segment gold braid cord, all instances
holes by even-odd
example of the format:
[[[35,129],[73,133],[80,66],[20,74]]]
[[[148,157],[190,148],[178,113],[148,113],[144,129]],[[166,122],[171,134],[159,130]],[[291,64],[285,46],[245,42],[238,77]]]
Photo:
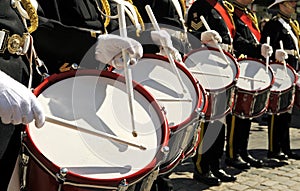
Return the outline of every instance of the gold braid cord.
[[[185,0],[180,0],[180,3],[183,11],[183,15],[187,14],[186,13],[186,5]]]
[[[143,31],[145,30],[144,22],[137,8],[133,3],[132,0],[126,0],[133,5],[137,15],[139,24],[140,24]]]
[[[110,21],[110,17],[108,17],[111,15],[110,6],[107,0],[101,0],[101,1],[105,14],[109,16],[107,16],[106,16],[105,20],[104,25],[105,29],[107,27]]]
[[[235,23],[233,19],[234,7],[231,3],[227,1],[223,1],[224,5],[224,6],[226,9],[230,17],[231,22],[233,23],[234,29],[235,27]]]
[[[300,31],[299,24],[297,20],[294,20],[290,19],[290,25],[292,28],[297,38],[298,42],[298,47],[300,47]]]
[[[37,29],[38,25],[38,17],[37,12],[31,3],[30,0],[21,0],[21,2],[27,13],[30,19],[30,25],[32,25],[28,27],[28,32],[31,33],[35,31]]]

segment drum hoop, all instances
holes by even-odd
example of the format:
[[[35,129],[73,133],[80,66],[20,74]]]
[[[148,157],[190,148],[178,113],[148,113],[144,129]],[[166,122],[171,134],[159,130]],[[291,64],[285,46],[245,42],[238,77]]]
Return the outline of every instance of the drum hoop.
[[[176,67],[178,67],[189,79],[193,85],[194,88],[198,98],[196,105],[193,112],[192,112],[190,116],[179,124],[178,124],[174,126],[169,126],[169,127],[172,131],[176,131],[177,129],[185,127],[188,124],[196,117],[200,114],[196,111],[200,108],[204,113],[207,111],[208,105],[207,101],[208,99],[204,89],[203,88],[200,84],[198,80],[189,72],[187,68],[178,62],[174,60]],[[145,54],[144,53],[143,58],[148,59],[156,59],[164,61],[170,64],[168,58],[160,55],[150,54]],[[205,101],[202,110],[201,107],[202,103],[201,100]],[[203,91],[203,95],[201,94]]]
[[[291,91],[291,89],[294,89],[299,78],[295,70],[291,65],[287,64],[286,65],[286,66],[292,73],[294,77],[294,81],[293,81],[291,86],[290,87],[286,89],[281,91],[275,90],[271,90],[271,93],[285,93]],[[279,62],[271,62],[270,65],[274,64],[283,65],[284,65],[283,63]]]
[[[151,162],[142,169],[132,174],[130,174],[124,177],[116,178],[92,178],[84,176],[80,174],[75,173],[71,171],[67,173],[67,178],[69,177],[71,182],[76,181],[84,180],[89,184],[99,185],[105,183],[98,180],[103,180],[111,186],[111,183],[117,182],[120,183],[124,178],[129,182],[135,182],[148,174],[157,168],[158,161],[162,160],[163,154],[158,151],[158,152]],[[45,79],[43,82],[34,89],[33,93],[37,96],[43,92],[46,89],[57,82],[70,78],[77,76],[89,76],[93,75],[97,76],[106,77],[124,83],[126,81],[124,76],[108,71],[104,71],[88,69],[86,70],[72,70],[58,74],[54,74]],[[162,148],[168,145],[170,133],[166,117],[162,112],[162,108],[151,94],[140,85],[135,82],[133,82],[134,91],[135,90],[146,98],[152,106],[157,112],[158,117],[161,121],[162,139],[159,145]],[[34,157],[40,161],[46,162],[45,166],[49,169],[58,172],[61,167],[59,167],[42,154],[42,152],[36,146],[33,141],[32,137],[29,132],[29,125],[26,125],[25,130],[27,137],[23,139],[25,140],[29,139],[31,141],[27,141],[26,144],[30,144],[35,150],[30,152],[37,154]],[[136,174],[142,175],[139,178],[135,177]],[[53,167],[50,166],[53,165]]]
[[[264,89],[260,90],[250,91],[243,88],[237,87],[237,88],[246,92],[253,92],[253,94],[262,93],[264,93],[264,91],[270,90],[272,86],[275,82],[275,77],[273,69],[269,66],[268,68],[270,73],[272,77],[271,81],[269,85],[269,86]],[[250,57],[246,57],[248,58],[239,58],[238,60],[238,64],[241,61],[249,60],[251,61],[255,61],[260,63],[264,65],[265,67],[266,63],[258,59]]]
[[[233,82],[224,87],[217,89],[209,90],[211,89],[204,89],[208,92],[218,92],[224,90],[226,90],[230,88],[235,85],[240,74],[240,71],[238,63],[234,57],[229,53],[225,51],[223,51],[225,55],[229,57],[234,64],[236,69],[236,73],[233,79]],[[200,47],[202,48],[197,48],[192,50],[184,56],[183,61],[184,63],[191,55],[200,51],[208,51],[206,50],[220,52],[217,48],[211,47]]]

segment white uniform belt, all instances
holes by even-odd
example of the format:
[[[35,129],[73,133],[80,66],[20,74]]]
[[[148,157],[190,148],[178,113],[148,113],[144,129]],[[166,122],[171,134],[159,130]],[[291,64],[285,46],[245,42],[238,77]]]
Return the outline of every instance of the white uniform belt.
[[[288,55],[292,55],[293,56],[298,57],[298,54],[296,50],[284,50]]]
[[[25,55],[29,47],[30,41],[30,37],[29,33],[25,33],[21,36],[17,34],[14,34],[10,35],[10,33],[8,30],[2,29],[0,32],[0,53],[4,53],[6,49],[7,49],[10,54]]]
[[[232,53],[233,47],[232,45],[221,43],[220,45],[223,50],[227,52]]]

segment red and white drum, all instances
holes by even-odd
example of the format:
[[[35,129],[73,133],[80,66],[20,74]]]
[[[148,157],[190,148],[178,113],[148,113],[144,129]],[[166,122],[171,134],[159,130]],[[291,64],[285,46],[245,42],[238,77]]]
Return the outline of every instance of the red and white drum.
[[[239,59],[238,61],[240,65],[240,76],[237,82],[236,87],[235,99],[234,103],[233,114],[241,118],[253,118],[258,117],[263,114],[267,110],[270,92],[271,87],[274,83],[274,77],[272,69],[269,67],[267,68],[265,63],[257,59],[247,58],[249,59]]]
[[[296,83],[295,96],[295,103],[294,104],[300,108],[300,72],[297,73],[298,79]]]
[[[285,68],[283,63],[276,62],[272,62],[274,63],[270,63],[270,67],[271,67],[274,73],[275,77],[275,82],[272,87],[270,96],[269,100],[268,113],[273,114],[280,114],[288,111],[293,108],[295,97],[295,88],[298,77],[295,71],[290,65],[286,64]]]
[[[175,64],[182,82],[183,87],[167,58],[159,55],[150,54],[148,55],[144,55],[137,64],[131,67],[132,77],[133,80],[139,83],[154,96],[164,110],[171,132],[169,140],[169,148],[170,150],[166,160],[160,167],[160,172],[161,174],[169,172],[182,160],[190,155],[191,151],[196,151],[195,148],[199,139],[198,133],[199,131],[199,121],[206,111],[207,105],[207,99],[203,89],[189,71],[182,65],[177,62]],[[115,71],[119,73],[123,71]]]
[[[213,120],[218,119],[223,117],[230,112],[233,106],[233,97],[234,89],[237,79],[239,75],[239,69],[238,65],[236,61],[229,53],[225,52],[224,53],[228,62],[224,58],[218,49],[212,48],[201,48],[192,51],[184,58],[184,62],[186,66],[189,70],[206,90],[208,94],[208,108],[206,114],[206,120]]]
[[[25,188],[31,191],[49,191],[62,190],[66,191],[109,190],[117,190],[121,188],[125,190],[128,185],[133,186],[151,173],[158,170],[159,165],[165,157],[162,151],[168,145],[169,131],[165,117],[161,111],[160,107],[153,97],[140,85],[134,84],[134,97],[133,106],[135,110],[135,125],[137,137],[132,136],[131,121],[124,77],[108,71],[80,70],[51,75],[40,85],[34,91],[42,105],[47,116],[52,116],[90,131],[100,132],[146,147],[145,151],[126,143],[122,143],[103,137],[96,136],[77,129],[71,129],[55,123],[48,122],[40,129],[35,128],[34,124],[29,124],[25,131],[26,135],[23,139],[23,154],[29,157],[28,163],[23,169]]]

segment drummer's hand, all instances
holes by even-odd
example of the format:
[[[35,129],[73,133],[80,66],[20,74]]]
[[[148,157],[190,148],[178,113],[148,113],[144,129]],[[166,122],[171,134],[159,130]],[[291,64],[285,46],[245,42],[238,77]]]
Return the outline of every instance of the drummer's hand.
[[[35,126],[39,128],[43,126],[45,122],[45,117],[42,108],[40,104],[33,93],[29,89],[6,74],[0,70],[0,116],[3,124],[7,124],[11,124],[10,123],[15,125],[20,124],[27,124],[35,120]]]
[[[275,59],[280,62],[284,62],[285,60],[286,58],[287,60],[288,56],[287,52],[281,49],[277,49],[275,53]]]
[[[221,43],[222,41],[222,39],[218,32],[214,30],[207,30],[209,31],[205,31],[201,33],[201,38],[200,38],[202,43],[212,46],[215,46],[217,42],[218,43]]]
[[[266,58],[272,55],[273,54],[273,50],[272,46],[269,45],[265,43],[263,45],[262,43],[261,50],[261,55],[265,58]]]
[[[180,61],[182,61],[181,55],[177,49],[173,47],[173,43],[172,42],[171,37],[167,31],[165,30],[161,30],[157,31],[151,31],[151,37],[155,44],[161,47],[161,52],[159,53],[165,56],[166,52],[165,53],[164,48],[166,48],[171,54],[175,60]]]
[[[117,35],[109,34],[106,34],[98,36],[98,39],[95,52],[95,58],[99,61],[105,64],[109,64],[116,68],[117,69],[122,69],[124,66],[123,60],[121,56],[122,56],[122,50],[125,50],[129,55],[130,59],[130,63],[131,65],[136,64],[138,59],[140,59],[143,55],[143,49],[141,44],[137,41],[131,38],[125,37],[121,37]]]
[[[158,31],[151,31],[151,37],[153,41],[155,44],[164,48],[172,49],[173,47],[173,46],[172,42],[171,37],[167,31],[165,30],[160,30]]]

